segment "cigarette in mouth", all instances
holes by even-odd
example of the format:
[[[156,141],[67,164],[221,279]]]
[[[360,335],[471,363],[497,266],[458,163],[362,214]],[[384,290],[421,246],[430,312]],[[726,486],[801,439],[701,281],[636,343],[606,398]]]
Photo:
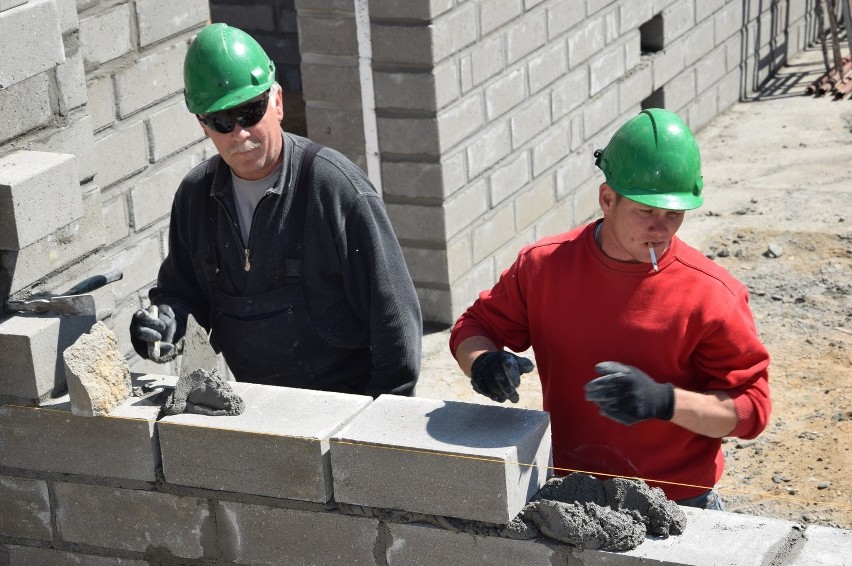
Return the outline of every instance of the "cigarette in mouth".
[[[658,266],[657,260],[654,248],[652,243],[648,241],[648,245],[652,264],[655,272],[659,271]]]

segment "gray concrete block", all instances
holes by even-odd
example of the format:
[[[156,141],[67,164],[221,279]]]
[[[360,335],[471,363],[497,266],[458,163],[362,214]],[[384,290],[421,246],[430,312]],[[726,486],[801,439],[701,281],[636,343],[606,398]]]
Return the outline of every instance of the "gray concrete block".
[[[141,560],[103,556],[98,556],[74,552],[66,552],[48,549],[19,546],[8,546],[10,566],[82,566],[150,566],[149,562]]]
[[[551,125],[553,121],[551,115],[551,96],[541,94],[532,98],[530,102],[523,107],[512,113],[511,121],[512,133],[512,147],[516,149],[522,146],[532,139],[546,131]]]
[[[463,84],[462,91],[466,91],[479,85],[501,72],[505,67],[505,58],[504,39],[503,34],[488,38],[483,38],[471,47],[471,51],[469,59],[469,84]]]
[[[111,289],[116,296],[123,297],[132,295],[141,289],[153,286],[156,281],[159,268],[163,258],[160,237],[158,233],[152,231],[147,237],[135,244],[126,246],[112,258],[113,268],[122,270],[124,276],[121,280],[111,284]]]
[[[0,12],[19,6],[28,2],[28,0],[0,0]]]
[[[417,66],[429,66],[433,64],[432,48],[434,41],[431,27],[426,25],[420,26],[413,25],[399,26],[371,23],[371,44],[374,64],[407,64]]]
[[[440,131],[438,122],[432,118],[378,117],[377,122],[379,144],[383,152],[405,155],[423,155],[438,156],[440,152]]]
[[[516,230],[515,226],[514,207],[510,204],[507,206],[503,206],[491,215],[482,219],[482,223],[473,229],[472,239],[473,247],[473,261],[478,262],[485,259],[514,235]]]
[[[354,12],[351,16],[338,13],[331,17],[323,17],[317,11],[311,14],[300,13],[298,17],[299,27],[299,42],[302,56],[309,54],[316,55],[357,57],[358,52],[357,33]]]
[[[652,70],[649,65],[642,65],[642,66],[622,79],[618,84],[619,94],[620,108],[631,108],[637,106],[653,92],[653,81]]]
[[[157,424],[166,481],[174,484],[324,503],[332,497],[332,485],[329,440],[345,423],[371,402],[371,397],[234,382],[233,389],[245,402],[245,412],[236,416],[209,416],[184,413],[164,418]]]
[[[184,41],[166,46],[162,49],[141,58],[132,65],[115,73],[116,99],[119,117],[124,118],[141,109],[181,92],[183,88],[183,62],[189,45]],[[182,100],[182,95],[175,99]],[[151,77],[157,77],[152,82]],[[146,88],[139,88],[144,84]]]
[[[442,199],[445,195],[444,184],[444,168],[440,163],[418,162],[393,162],[385,160],[382,163],[382,182],[384,195],[404,196],[410,198]]]
[[[527,98],[527,77],[525,68],[521,66],[510,72],[504,74],[484,89],[486,118],[490,121],[504,114],[522,102]]]
[[[605,28],[605,18],[601,16],[587,19],[579,28],[572,29],[568,36],[568,53],[569,67],[573,69],[603,49],[606,41]]]
[[[52,234],[17,252],[0,252],[0,263],[11,267],[0,271],[0,294],[11,294],[21,290],[52,273],[64,267],[69,267],[99,247],[103,245],[103,214],[100,205],[100,194],[96,191],[83,196],[83,217],[79,220],[61,228]]]
[[[77,158],[77,164],[81,183],[91,180],[96,173],[94,152],[95,146],[92,120],[88,115],[85,108],[79,108],[71,113],[66,120],[58,123],[56,127],[48,128],[30,135],[25,142],[18,144],[21,149],[58,153],[74,154]]]
[[[209,4],[207,0],[185,0],[181,2],[164,3],[158,0],[136,0],[135,4],[136,16],[140,47],[144,47],[166,38],[180,33],[207,21],[210,14]]]
[[[488,210],[487,185],[487,180],[483,179],[459,191],[446,202],[444,207],[445,237],[450,238],[468,226]]]
[[[437,110],[435,76],[430,73],[416,72],[388,72],[374,71],[374,84],[376,108],[381,109],[388,109],[433,111]],[[351,91],[345,90],[346,96],[352,96]]]
[[[523,14],[524,10],[523,0],[510,0],[505,2],[496,3],[487,10],[482,10],[479,18],[481,34],[484,36],[502,27]]]
[[[84,63],[87,68],[93,68],[131,52],[134,48],[132,40],[130,4],[125,3],[116,6],[106,11],[97,13],[80,19],[79,24],[79,37]]]
[[[682,73],[675,77],[664,86],[664,93],[666,106],[676,112],[687,105],[695,99],[696,95],[696,81],[694,69],[687,69]]]
[[[589,99],[590,80],[588,66],[583,65],[566,74],[564,77],[554,84],[551,90],[552,112],[552,121],[557,121]]]
[[[4,126],[0,131],[0,144],[29,131],[40,127],[50,122],[53,116],[49,94],[49,82],[47,73],[43,73],[11,86],[6,89],[0,89],[0,113],[4,118]]]
[[[108,247],[116,243],[126,237],[130,232],[129,225],[130,227],[129,215],[127,203],[127,195],[123,194],[117,196],[103,201],[104,230],[105,234],[105,243]]]
[[[443,14],[452,9],[454,3],[453,0],[431,0],[428,2],[405,2],[401,3],[397,0],[371,0],[369,8],[371,17],[385,19],[424,20],[429,21]],[[301,0],[308,2],[313,6],[314,0]]]
[[[135,398],[130,398],[115,409],[108,415],[96,418],[79,417],[72,414],[68,395],[43,403],[42,407],[0,406],[0,465],[46,472],[64,473],[153,482],[156,478],[155,473],[158,457],[155,446],[154,425],[160,406]]]
[[[478,37],[477,23],[479,8],[474,4],[461,3],[453,10],[432,22],[432,57],[435,62],[440,62],[456,54],[475,43]]]
[[[546,175],[537,181],[529,190],[519,194],[516,198],[515,205],[515,222],[516,230],[520,231],[529,226],[545,215],[555,204],[555,175]]]
[[[229,4],[218,1],[210,6],[210,16],[212,22],[226,22],[230,25],[237,27],[254,36],[258,32],[276,32],[275,6],[271,4],[257,4],[249,5],[235,0]],[[282,11],[286,9],[282,5]],[[295,11],[292,15],[295,19]]]
[[[374,565],[374,547],[379,544],[379,522],[373,519],[330,513],[311,512],[222,501],[216,505],[216,522],[224,559],[240,564],[290,564],[331,566]],[[235,538],[231,533],[240,533]]]
[[[128,364],[117,350],[117,339],[103,322],[98,321],[93,326],[90,332],[82,336],[63,352],[71,409],[73,414],[79,416],[100,416],[108,414],[118,405],[131,396],[131,382]]]
[[[7,47],[14,46],[14,55],[7,53],[0,68],[0,89],[6,89],[27,79],[54,67],[65,60],[62,36],[55,0],[31,0],[13,10],[4,10],[0,15],[0,36]]]
[[[569,131],[563,122],[550,129],[550,130],[540,138],[536,140],[535,144],[532,148],[532,175],[534,179],[541,175],[558,163],[569,154]]]
[[[785,564],[789,566],[841,566],[847,564],[852,553],[852,530],[830,528],[816,525],[809,525],[804,533],[804,543],[798,551]]]
[[[439,114],[437,119],[438,137],[438,147],[441,153],[447,153],[450,148],[469,139],[473,135],[484,126],[483,107],[480,95],[472,93],[457,104],[447,108]],[[384,141],[380,136],[380,144]]]
[[[181,497],[163,493],[68,483],[55,483],[54,487],[56,502],[56,523],[58,534],[63,541],[99,547],[138,552],[149,552],[155,547],[159,553],[167,552],[172,556],[197,559],[203,557],[202,535],[214,527],[207,500],[193,497]]]
[[[612,88],[606,91],[600,96],[583,105],[581,110],[583,119],[583,134],[586,139],[592,138],[619,117],[619,111],[618,106],[619,96],[618,89]]]
[[[79,21],[77,11],[77,2],[74,0],[56,0],[56,4],[59,20],[61,32],[63,36],[79,29]]]
[[[144,122],[137,121],[129,124],[122,123],[119,129],[108,133],[96,140],[95,147],[97,170],[95,180],[103,189],[118,181],[144,169],[148,164],[148,141]]]
[[[701,93],[710,89],[724,77],[727,73],[726,52],[723,45],[703,57],[696,63],[695,72],[696,92]]]
[[[609,86],[624,75],[626,69],[625,54],[622,44],[614,44],[608,46],[599,53],[591,57],[589,61],[590,85],[590,95],[594,96]]]
[[[303,83],[303,94],[306,101],[331,105],[349,107],[359,100],[361,90],[359,68],[354,60],[350,65],[339,64],[335,65],[304,62],[301,66],[301,71]],[[381,72],[375,71],[374,76],[377,107],[384,107],[385,103],[379,99],[385,89],[378,84],[381,80]]]
[[[404,246],[402,249],[404,258],[410,274],[413,280],[418,283],[442,284],[446,286],[449,282],[447,268],[447,252],[444,250],[410,247]]]
[[[710,17],[722,7],[726,4],[726,0],[704,0],[704,2],[696,3],[695,10],[695,16],[696,22],[701,22]]]
[[[716,47],[715,40],[715,28],[714,21],[711,19],[698,25],[686,34],[686,42],[684,58],[685,64],[687,66],[691,65],[705,56]]]
[[[386,547],[385,555],[388,566],[430,566],[440,564],[455,564],[501,566],[534,565],[547,566],[560,563],[552,560],[555,552],[543,544],[533,541],[523,541],[458,533],[432,526],[412,524],[389,524],[390,543]]]
[[[669,6],[663,10],[663,17],[666,24],[664,27],[664,44],[668,45],[681,36],[694,26],[695,20],[694,7],[696,3],[691,0],[681,0]],[[768,27],[763,29],[769,29]]]
[[[87,109],[93,121],[93,128],[96,132],[114,123],[116,119],[115,97],[114,92],[112,75],[108,75],[89,80],[87,84],[87,90],[88,100]]]
[[[49,494],[47,483],[41,480],[0,475],[0,536],[13,537],[41,540],[53,540],[53,531],[51,523]]]
[[[537,411],[439,400],[382,395],[357,416],[333,438],[331,449],[335,497],[338,502],[401,510],[501,524],[508,523],[540,488],[549,476],[550,454],[550,427],[548,413]]]
[[[685,51],[685,43],[680,40],[670,45],[667,45],[662,52],[656,53],[651,60],[653,68],[655,90],[661,88],[684,69]]]
[[[467,149],[468,167],[468,174],[470,178],[474,178],[491,169],[511,152],[512,146],[512,138],[508,120],[503,120],[481,131],[477,138],[471,142]]]
[[[27,151],[17,151],[0,159],[0,250],[19,250],[53,233],[60,228],[83,217],[82,201],[76,160],[74,155]],[[50,209],[45,210],[45,203],[51,203]]]
[[[151,154],[153,161],[157,162],[205,138],[205,134],[195,116],[187,110],[184,100],[180,101],[162,110],[152,114],[148,119],[151,143]]]
[[[492,206],[494,206],[508,198],[514,194],[529,182],[531,174],[529,160],[529,152],[524,151],[518,154],[512,161],[505,165],[503,165],[492,173],[490,179],[490,194]]]
[[[322,108],[308,105],[306,109],[306,115],[309,137],[316,142],[333,147],[348,157],[354,153],[364,153],[364,130],[363,113],[360,108]]]
[[[170,214],[173,197],[183,178],[197,163],[197,158],[193,155],[189,155],[147,176],[132,187],[129,194],[133,217],[133,225],[136,231],[140,231],[154,222]]]
[[[73,109],[81,107],[87,103],[87,94],[82,54],[76,46],[66,54],[66,61],[55,67],[56,78],[58,90],[59,110],[61,115],[67,115]]]
[[[568,70],[567,50],[564,41],[557,41],[554,45],[550,45],[533,56],[527,64],[528,68],[530,94],[537,93],[564,75]]]
[[[0,396],[29,404],[33,404],[52,393],[63,391],[65,385],[65,376],[61,353],[84,333],[88,331],[95,322],[95,316],[52,316],[45,314],[24,314],[0,319],[0,363]]]
[[[525,16],[506,29],[506,43],[507,63],[511,64],[526,56],[545,45],[547,38],[546,11],[540,10]]]
[[[548,5],[547,10],[548,37],[551,41],[560,35],[565,33],[583,20],[585,16],[585,10],[578,8],[574,0],[556,0]]]

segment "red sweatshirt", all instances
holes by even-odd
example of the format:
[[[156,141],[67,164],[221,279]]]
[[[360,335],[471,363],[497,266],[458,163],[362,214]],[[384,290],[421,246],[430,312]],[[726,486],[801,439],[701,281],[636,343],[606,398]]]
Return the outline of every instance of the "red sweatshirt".
[[[558,475],[573,471],[639,477],[663,489],[671,500],[693,497],[712,487],[722,475],[724,462],[720,439],[698,435],[666,421],[652,419],[627,427],[599,414],[597,405],[584,399],[584,384],[597,377],[593,366],[602,361],[616,361],[637,367],[658,381],[691,391],[724,390],[732,396],[740,422],[730,436],[753,438],[765,428],[771,409],[768,381],[769,354],[757,336],[745,286],[701,253],[675,237],[654,272],[650,264],[616,261],[606,256],[594,242],[594,223],[526,246],[492,289],[481,293],[477,301],[458,319],[451,333],[450,347],[453,354],[464,339],[478,335],[490,337],[498,346],[521,352],[532,345],[542,385],[544,408],[551,415],[553,456]]]

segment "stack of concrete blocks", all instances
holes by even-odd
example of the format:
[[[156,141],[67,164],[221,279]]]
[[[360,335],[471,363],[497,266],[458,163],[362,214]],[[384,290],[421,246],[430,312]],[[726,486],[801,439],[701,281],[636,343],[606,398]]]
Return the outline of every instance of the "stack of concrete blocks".
[[[785,521],[689,509],[685,535],[662,540],[649,538],[633,551],[617,554],[570,548],[551,539],[512,540],[498,534],[550,476],[550,427],[547,413],[506,407],[389,396],[370,397],[235,383],[234,390],[245,400],[246,411],[238,416],[174,415],[158,419],[160,405],[132,397],[105,416],[74,416],[67,396],[38,407],[0,405],[0,566],[19,566],[80,564],[150,566],[313,564],[326,566],[359,564],[382,566],[455,564],[500,566],[568,564],[753,565],[840,565],[852,548],[852,532],[815,526],[805,528]],[[167,376],[135,375],[136,386],[164,381]]]
[[[597,189],[603,177],[594,167],[593,151],[603,146],[618,125],[644,107],[663,106],[678,113],[696,130],[758,85],[814,36],[806,27],[806,3],[727,0],[543,0],[404,2],[392,0],[297,0],[309,134],[357,158],[369,153],[360,145],[369,142],[370,101],[361,104],[364,82],[354,61],[358,40],[365,36],[356,16],[368,4],[373,97],[380,170],[367,172],[379,185],[413,277],[426,320],[450,323],[509,266],[523,245],[586,221],[598,212]]]

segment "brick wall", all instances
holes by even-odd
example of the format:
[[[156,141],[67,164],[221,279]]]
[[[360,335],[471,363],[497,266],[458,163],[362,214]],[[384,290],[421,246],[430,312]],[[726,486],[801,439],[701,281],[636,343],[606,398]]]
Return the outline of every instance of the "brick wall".
[[[852,532],[743,515],[686,509],[688,522],[685,534],[663,540],[650,537],[630,552],[581,551],[550,539],[515,540],[498,535],[550,475],[549,416],[541,411],[394,396],[368,397],[234,383],[247,408],[241,416],[217,417],[183,414],[158,418],[160,404],[132,397],[105,417],[74,416],[67,395],[33,407],[0,404],[0,566],[87,564],[96,566],[309,565],[477,565],[634,564],[839,565],[852,548]],[[135,375],[135,385],[171,379],[165,376]]]

